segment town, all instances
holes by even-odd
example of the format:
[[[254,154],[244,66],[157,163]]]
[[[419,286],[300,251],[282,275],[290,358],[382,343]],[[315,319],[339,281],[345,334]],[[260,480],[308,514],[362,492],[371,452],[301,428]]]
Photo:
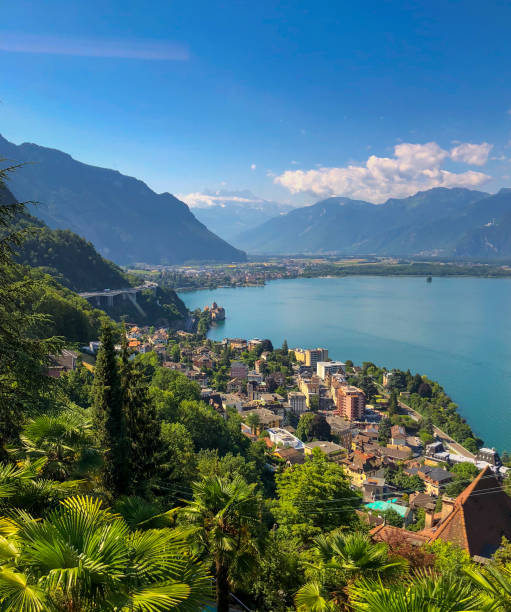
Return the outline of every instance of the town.
[[[462,547],[475,559],[484,560],[499,546],[502,535],[511,538],[511,502],[506,494],[508,469],[494,449],[485,448],[458,414],[440,386],[424,377],[397,370],[386,371],[369,362],[359,365],[330,359],[328,348],[289,348],[286,341],[279,349],[268,339],[225,338],[222,342],[211,342],[204,334],[128,325],[126,329],[128,345],[134,360],[163,367],[195,383],[200,390],[200,399],[225,418],[230,410],[239,414],[241,433],[252,442],[262,441],[265,447],[266,469],[271,473],[281,472],[304,463],[316,453],[342,467],[357,495],[352,502],[353,509],[376,541],[406,541],[415,545],[442,539]],[[93,359],[65,349],[49,372],[54,377],[76,368],[84,356],[83,365],[92,370]],[[215,303],[201,313],[208,321],[224,319],[226,311]],[[99,342],[92,342],[84,350],[93,355],[99,350]],[[496,512],[499,502],[507,511]]]

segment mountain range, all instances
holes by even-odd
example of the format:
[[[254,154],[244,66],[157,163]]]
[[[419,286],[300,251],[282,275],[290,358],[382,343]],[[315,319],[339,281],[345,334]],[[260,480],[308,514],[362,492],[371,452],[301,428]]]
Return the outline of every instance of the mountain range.
[[[461,188],[435,188],[404,199],[390,199],[381,205],[340,197],[327,198],[311,206],[296,209],[243,233],[238,242],[247,252],[284,254],[313,253],[353,255],[412,256],[494,259],[511,257],[511,189],[504,189],[493,195],[478,191]]]
[[[272,218],[285,214],[294,208],[290,205],[266,200],[258,197],[248,190],[233,191],[227,190],[206,191],[199,193],[194,193],[187,196],[182,196],[184,201],[188,204],[197,218],[215,233],[236,246],[240,238],[240,234],[263,223]]]
[[[187,205],[169,193],[157,194],[141,181],[124,175],[119,172],[82,163],[63,152],[29,143],[15,145],[0,136],[0,158],[4,158],[4,166],[16,163],[24,164],[23,169],[11,173],[9,188],[20,201],[38,202],[36,215],[52,229],[68,229],[92,242],[100,253],[119,264],[142,262],[153,264],[174,264],[189,261],[216,261],[220,262],[245,261],[245,253],[235,248],[209,230],[192,214]]]

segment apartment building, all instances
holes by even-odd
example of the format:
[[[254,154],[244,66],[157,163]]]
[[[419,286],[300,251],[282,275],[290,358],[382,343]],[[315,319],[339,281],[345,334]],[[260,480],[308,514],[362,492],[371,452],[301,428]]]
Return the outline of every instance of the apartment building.
[[[288,400],[291,412],[295,414],[300,415],[307,411],[307,403],[305,394],[300,392],[288,392]]]
[[[354,386],[348,385],[342,385],[335,389],[335,398],[336,412],[341,416],[351,421],[356,420],[362,420],[364,413],[366,400],[365,395],[362,390]]]

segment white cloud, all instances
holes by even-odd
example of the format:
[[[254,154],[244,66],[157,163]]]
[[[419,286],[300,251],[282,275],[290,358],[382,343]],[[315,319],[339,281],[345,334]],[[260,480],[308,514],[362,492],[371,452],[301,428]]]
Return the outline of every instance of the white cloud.
[[[481,166],[487,163],[488,157],[493,145],[485,142],[480,144],[466,143],[462,143],[455,147],[451,151],[451,158],[455,161],[460,162],[464,162],[468,164]]]
[[[135,59],[169,61],[169,60],[182,61],[189,59],[188,50],[184,46],[166,41],[161,41],[138,39],[73,38],[59,36],[16,33],[3,31],[0,35],[0,50],[8,52],[106,58]]]
[[[299,161],[293,160],[289,163],[291,163],[291,165],[299,165],[300,163]]]
[[[315,196],[325,197],[339,195],[380,203],[391,197],[406,197],[419,191],[437,187],[477,187],[491,178],[482,172],[470,171],[459,173],[452,172],[442,169],[443,163],[449,158],[454,159],[453,151],[465,147],[464,151],[456,153],[457,157],[462,156],[466,159],[468,155],[467,143],[458,146],[450,152],[442,148],[435,142],[422,144],[402,143],[394,146],[394,157],[378,157],[372,154],[363,165],[351,164],[345,167],[321,167],[316,170],[289,170],[274,178],[274,182],[285,187],[292,193],[307,192]],[[480,147],[488,143],[481,145],[472,145],[479,149],[470,149],[470,156],[480,162],[489,151],[489,147],[486,153]]]
[[[250,170],[255,170],[257,166],[256,165],[255,163],[252,163],[250,167],[252,169]]]
[[[206,208],[225,204],[225,202],[248,203],[258,203],[262,200],[255,198],[248,198],[239,196],[222,194],[212,195],[208,193],[193,192],[188,194],[177,194],[177,198],[185,202],[190,208]]]

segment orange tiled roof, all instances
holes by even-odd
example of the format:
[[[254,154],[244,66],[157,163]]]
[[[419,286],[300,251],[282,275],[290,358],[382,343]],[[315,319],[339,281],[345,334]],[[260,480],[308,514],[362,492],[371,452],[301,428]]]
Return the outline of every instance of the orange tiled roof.
[[[472,556],[490,557],[500,545],[503,536],[511,540],[511,501],[502,488],[498,479],[487,465],[468,487],[456,498],[453,509],[449,515],[440,523],[436,529],[431,530],[431,541],[440,539],[454,543],[464,549]]]

